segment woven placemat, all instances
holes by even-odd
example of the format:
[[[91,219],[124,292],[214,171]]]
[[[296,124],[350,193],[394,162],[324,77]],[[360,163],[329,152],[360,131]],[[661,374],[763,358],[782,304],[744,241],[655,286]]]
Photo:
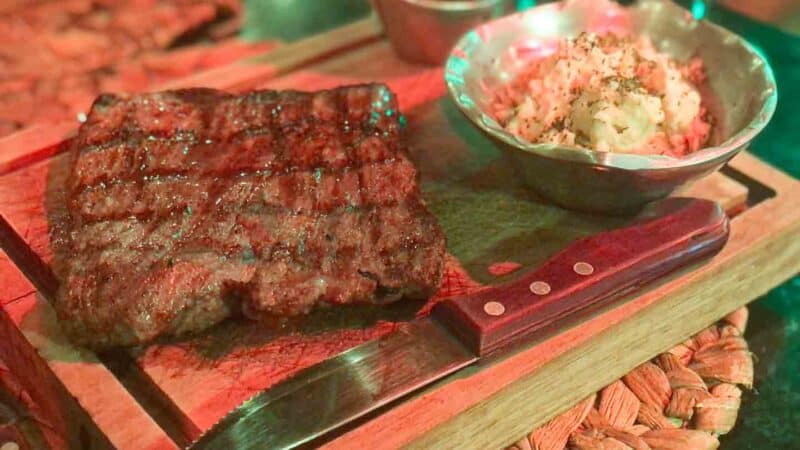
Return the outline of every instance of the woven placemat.
[[[719,448],[718,436],[729,432],[735,424],[741,401],[742,388],[751,389],[753,381],[753,360],[743,337],[748,317],[748,310],[742,307],[719,322],[639,367],[521,439],[506,450],[627,450],[699,450]]]

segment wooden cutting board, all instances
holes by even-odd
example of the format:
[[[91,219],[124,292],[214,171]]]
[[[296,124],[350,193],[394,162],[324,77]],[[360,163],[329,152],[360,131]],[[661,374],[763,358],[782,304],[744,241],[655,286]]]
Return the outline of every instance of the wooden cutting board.
[[[408,119],[407,134],[423,179],[422,186],[428,204],[443,226],[452,258],[446,270],[445,282],[440,296],[458,294],[499,280],[488,273],[489,266],[494,262],[513,261],[530,268],[577,237],[621,225],[625,220],[582,215],[553,207],[532,196],[518,184],[493,147],[469,125],[445,94],[441,71],[406,65],[395,58],[386,42],[373,45],[320,65],[267,83],[258,87],[320,89],[344,84],[383,80],[396,92]],[[249,344],[243,346],[230,342],[220,346],[233,331],[223,326],[218,334],[194,343],[150,347],[136,358],[143,370],[174,402],[198,430],[207,429],[226,412],[259,391],[310,365],[323,360],[355,345],[394,330],[390,315],[374,325],[352,330],[354,318],[328,317],[313,322],[312,329],[273,338],[270,332],[256,326],[234,328],[245,335],[238,339]],[[744,201],[747,189],[732,180],[719,176],[706,181],[713,189],[726,193],[720,199],[731,207]],[[191,386],[209,386],[206,395],[199,394]],[[414,316],[401,309],[406,318]]]
[[[649,292],[542,343],[426,391],[328,444],[344,448],[408,444],[442,445],[444,437],[452,444],[501,445],[530,429],[532,419],[540,423],[617,376],[746,302],[798,269],[799,245],[790,239],[800,231],[800,213],[783,198],[788,193],[799,192],[797,183],[745,155],[738,158],[736,166],[777,193],[734,218],[732,240],[721,255],[692,273],[677,274]],[[51,380],[49,395],[77,397],[79,405],[67,405],[91,417],[98,429],[97,443],[107,440],[121,448],[165,448],[190,441],[251,395],[310,365],[395,328],[395,322],[413,317],[423,305],[403,304],[387,309],[368,309],[355,314],[330,312],[279,330],[238,322],[226,323],[197,337],[132,351],[110,371],[91,353],[75,349],[61,336],[51,308],[9,262],[0,265],[0,274],[11,283],[2,295],[4,310],[0,335],[10,335],[24,357],[33,361],[37,376]],[[445,94],[441,69],[409,65],[397,59],[386,41],[377,41],[266,82],[240,73],[238,88],[290,88],[313,90],[360,82],[385,81],[397,94],[408,124],[406,133],[421,174],[424,196],[445,230],[450,255],[444,285],[438,297],[464,292],[517,276],[576,238],[626,223],[626,219],[577,214],[550,205],[523,189],[490,143],[468,124]],[[47,215],[48,201],[58,201],[51,188],[63,174],[63,159],[54,146],[43,160],[26,165],[0,178],[0,211],[24,243],[47,264],[51,261]],[[691,186],[685,195],[715,199],[732,213],[744,210],[749,187],[718,172]],[[509,403],[509,395],[532,390],[542,400],[533,406]],[[496,262],[517,262],[522,268],[504,277],[490,274],[488,268]],[[618,355],[626,339],[642,340],[635,350]],[[483,432],[480,417],[498,421],[494,432]],[[586,364],[603,357],[607,368],[599,373]],[[570,373],[572,379],[559,386],[552,386],[559,373]],[[760,258],[767,258],[757,274],[746,269]],[[461,429],[458,440],[446,434]],[[647,327],[657,327],[657,333],[643,333]],[[775,220],[765,220],[764,215],[779,214]],[[254,72],[275,74],[256,66]],[[582,353],[583,363],[570,358]],[[52,405],[56,416],[63,405]],[[66,429],[71,420],[62,417]]]

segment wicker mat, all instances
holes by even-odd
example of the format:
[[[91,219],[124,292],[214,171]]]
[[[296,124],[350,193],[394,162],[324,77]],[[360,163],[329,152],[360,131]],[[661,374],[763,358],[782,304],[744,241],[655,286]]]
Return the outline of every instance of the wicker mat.
[[[734,427],[741,400],[742,388],[751,389],[753,380],[753,361],[743,336],[748,316],[747,308],[741,308],[721,321],[639,367],[526,436],[506,450],[560,450],[564,449],[587,450],[620,450],[629,449],[676,450],[715,449],[719,447],[718,436],[728,432]]]

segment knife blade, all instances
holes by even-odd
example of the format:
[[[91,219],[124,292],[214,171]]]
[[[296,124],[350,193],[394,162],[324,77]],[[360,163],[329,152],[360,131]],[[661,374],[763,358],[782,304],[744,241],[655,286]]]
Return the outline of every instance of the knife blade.
[[[195,442],[192,449],[290,449],[311,441],[485,357],[551,334],[656,279],[678,268],[719,252],[727,240],[729,226],[727,217],[717,203],[698,199],[670,198],[650,206],[633,225],[595,235],[576,241],[518,280],[462,297],[443,300],[433,308],[431,315],[405,324],[396,332],[353,348],[323,362],[300,371],[292,377],[258,394],[228,414]]]

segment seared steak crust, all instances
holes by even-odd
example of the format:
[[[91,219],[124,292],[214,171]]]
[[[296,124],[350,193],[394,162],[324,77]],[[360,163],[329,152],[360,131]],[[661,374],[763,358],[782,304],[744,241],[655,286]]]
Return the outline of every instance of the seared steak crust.
[[[444,239],[441,230],[420,197],[416,169],[407,156],[402,139],[395,96],[383,85],[360,85],[313,93],[260,91],[237,96],[206,89],[181,90],[122,97],[107,94],[97,98],[71,149],[73,164],[66,187],[68,216],[59,226],[68,258],[56,266],[61,283],[56,307],[64,327],[76,342],[95,348],[143,343],[161,335],[176,335],[201,330],[241,310],[251,317],[300,315],[321,303],[340,304],[429,296],[439,284],[443,267]]]

